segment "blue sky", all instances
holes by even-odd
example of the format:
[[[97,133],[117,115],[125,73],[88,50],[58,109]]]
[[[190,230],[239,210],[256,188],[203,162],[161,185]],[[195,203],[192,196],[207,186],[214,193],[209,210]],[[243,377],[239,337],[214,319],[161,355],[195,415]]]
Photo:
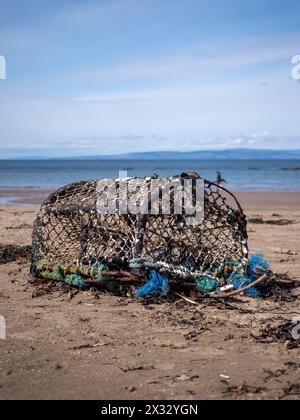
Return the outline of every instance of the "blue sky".
[[[7,67],[7,80],[0,80],[0,157],[49,155],[54,156],[116,154],[134,151],[222,149],[241,147],[254,148],[300,148],[299,110],[300,106],[300,84],[291,77],[292,57],[300,54],[300,2],[296,0],[169,0],[43,0],[0,0],[0,55],[5,56]]]

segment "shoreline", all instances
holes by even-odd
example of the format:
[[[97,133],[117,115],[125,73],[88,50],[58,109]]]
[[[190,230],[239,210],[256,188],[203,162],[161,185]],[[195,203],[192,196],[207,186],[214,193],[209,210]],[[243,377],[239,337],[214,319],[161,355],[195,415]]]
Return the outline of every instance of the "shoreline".
[[[243,208],[247,210],[253,210],[257,209],[262,210],[271,210],[275,208],[279,210],[296,210],[300,209],[300,191],[281,191],[244,190],[231,190],[236,196]],[[35,207],[39,206],[55,189],[37,188],[17,188],[0,188],[0,205],[3,206]]]
[[[27,187],[17,187],[15,188],[0,188],[0,203],[1,205],[30,206],[37,206],[41,204],[43,200],[47,198],[54,190],[52,189],[35,188]]]

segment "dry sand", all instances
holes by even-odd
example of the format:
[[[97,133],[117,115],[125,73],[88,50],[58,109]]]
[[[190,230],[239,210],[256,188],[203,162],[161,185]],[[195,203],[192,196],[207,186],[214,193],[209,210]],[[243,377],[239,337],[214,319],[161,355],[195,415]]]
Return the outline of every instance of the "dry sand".
[[[176,304],[164,303],[145,306],[135,301],[104,294],[99,296],[89,292],[63,293],[62,288],[45,293],[45,288],[30,284],[29,266],[23,261],[0,265],[0,315],[5,316],[7,323],[7,340],[0,340],[0,399],[7,399],[180,399],[233,399],[300,398],[300,349],[287,350],[284,343],[260,343],[254,337],[263,326],[281,324],[300,314],[299,300],[300,289],[296,289],[297,300],[290,302],[261,301],[243,297],[231,300],[229,305],[210,306],[204,301],[196,307],[183,303]],[[266,220],[290,219],[294,223],[286,226],[249,224],[250,246],[251,252],[263,251],[270,260],[273,270],[279,272],[288,271],[291,277],[299,279],[300,267],[300,193],[251,193],[239,192],[239,196],[248,216],[252,218],[262,217]],[[31,228],[37,207],[0,206],[0,244],[29,244],[31,239]],[[31,193],[21,197],[21,201],[40,200]]]

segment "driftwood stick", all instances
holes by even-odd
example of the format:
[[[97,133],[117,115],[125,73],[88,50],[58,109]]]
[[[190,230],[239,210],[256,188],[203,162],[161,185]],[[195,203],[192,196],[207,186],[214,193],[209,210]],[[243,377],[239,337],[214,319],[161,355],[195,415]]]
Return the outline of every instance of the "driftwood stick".
[[[232,292],[220,294],[211,294],[210,297],[219,299],[221,298],[225,298],[237,295],[242,293],[261,283],[267,279],[268,277],[265,273],[264,275],[260,277],[260,278],[252,282],[252,283],[245,287],[239,289]]]
[[[145,282],[144,280],[136,278],[137,279],[134,279],[126,277],[118,278],[117,277],[113,279],[110,281],[118,283],[121,285],[124,284],[128,284],[132,285],[137,284],[144,284]],[[89,278],[85,278],[83,279],[85,283],[89,284],[100,285],[98,286],[104,285],[104,286],[109,284],[109,282],[105,280],[100,280]]]
[[[253,282],[246,287],[242,288],[239,289],[229,293],[217,294],[211,294],[209,295],[210,297],[219,299],[220,298],[226,298],[232,296],[238,295],[260,283],[267,279],[267,275],[265,274],[258,279]],[[199,305],[199,303],[188,298],[176,292],[175,293],[175,294],[187,302],[194,305]]]
[[[130,278],[134,281],[134,280],[138,280],[140,279],[136,276],[127,271],[121,270],[117,271],[103,271],[102,274],[103,276],[108,277],[117,277],[122,276]]]
[[[189,303],[194,305],[198,305],[198,302],[196,302],[184,296],[177,292],[175,292],[175,294],[185,301]]]

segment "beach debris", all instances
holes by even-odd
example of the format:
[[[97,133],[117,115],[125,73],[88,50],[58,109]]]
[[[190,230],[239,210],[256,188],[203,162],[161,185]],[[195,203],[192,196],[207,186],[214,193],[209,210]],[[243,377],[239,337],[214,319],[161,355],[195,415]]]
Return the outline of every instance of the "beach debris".
[[[252,334],[252,336],[255,340],[262,343],[281,343],[285,344],[285,347],[290,350],[300,347],[300,325],[298,329],[294,322],[290,321],[289,322],[285,322],[275,326],[268,325],[260,330],[260,332],[257,336]],[[296,335],[296,331],[299,331]]]
[[[182,375],[177,375],[174,377],[175,381],[182,381],[180,382],[193,381],[195,379],[199,379],[199,375],[195,374],[180,374]]]
[[[231,380],[231,377],[227,375],[221,374],[219,375],[221,379],[228,381]]]
[[[299,371],[300,373],[300,363],[298,362],[292,361],[288,361],[290,362],[286,362],[285,365],[287,368],[295,371]]]
[[[177,292],[175,292],[175,295],[179,296],[181,299],[189,303],[194,305],[198,305],[198,303],[193,300],[186,297]]]
[[[218,288],[223,289],[225,288],[220,288],[220,282],[212,278],[205,276],[201,276],[203,277],[197,278],[195,280],[197,284],[196,289],[197,290],[204,293],[211,293],[217,290]]]
[[[32,225],[28,224],[24,224],[26,223],[22,224],[18,226],[8,226],[4,229],[8,230],[12,230],[27,229],[32,229]]]
[[[167,375],[161,376],[160,379],[168,380],[174,383],[177,382],[192,382],[195,380],[200,378],[201,377],[197,374],[189,373],[182,373],[184,374]]]
[[[250,282],[250,279],[246,279],[245,277],[237,277],[236,275],[235,279],[237,279],[236,284],[236,290],[232,292],[220,294],[211,295],[211,297],[220,298],[218,299],[225,298],[226,298],[238,295],[243,293],[251,297],[253,297],[257,298],[261,297],[261,294],[259,290],[256,286],[262,283],[266,280],[267,280],[267,276],[268,275],[264,274],[256,280]]]
[[[289,385],[283,389],[284,395],[281,397],[283,398],[289,396],[300,396],[300,383],[289,383]]]
[[[31,272],[34,278],[62,282],[70,286],[107,291],[118,295],[137,298],[147,303],[149,299],[177,296],[188,303],[198,305],[197,300],[205,297],[217,299],[223,299],[242,294],[255,298],[269,297],[273,295],[272,290],[281,290],[276,278],[270,270],[269,264],[262,254],[255,254],[249,257],[247,238],[247,222],[246,217],[237,199],[231,192],[219,185],[203,179],[195,172],[187,172],[179,176],[168,178],[171,204],[169,213],[165,214],[162,210],[163,206],[162,198],[163,194],[159,194],[159,211],[154,214],[146,212],[125,213],[120,210],[125,203],[137,201],[135,193],[139,191],[138,199],[139,207],[143,208],[146,201],[148,209],[151,203],[150,189],[154,178],[126,178],[126,200],[120,186],[124,180],[115,180],[117,190],[116,205],[112,212],[101,212],[98,205],[99,196],[105,196],[107,180],[95,181],[83,181],[66,186],[51,194],[43,204],[34,224],[31,260]],[[181,212],[175,211],[175,192],[174,185],[184,187],[186,180],[191,184],[191,200],[195,199],[197,183],[201,181],[203,192],[204,217],[196,223],[191,223],[182,202]],[[163,192],[167,185],[162,185]]]
[[[287,373],[287,370],[285,369],[278,369],[274,371],[273,371],[269,369],[263,369],[263,370],[266,375],[265,379],[264,377],[264,382],[268,382],[274,379],[277,379],[283,376]]]
[[[286,255],[292,256],[296,256],[299,254],[295,251],[292,251],[292,250],[276,248],[272,248],[272,250],[275,254]]]
[[[123,388],[129,392],[133,392],[137,390],[137,388],[135,386],[131,385],[132,386],[127,387],[129,386],[126,386]]]
[[[0,244],[0,264],[4,264],[15,261],[19,259],[29,259],[32,247],[29,245],[6,245]]]
[[[247,394],[260,394],[267,391],[265,387],[258,386],[254,386],[244,383],[240,385],[227,385],[227,387],[223,393],[224,394],[235,394],[239,396]]]
[[[53,287],[56,285],[50,282],[47,285],[40,287],[33,291],[32,296],[33,299],[41,297],[45,295],[47,295],[53,291]]]
[[[122,367],[120,368],[124,373],[138,371],[144,370],[143,371],[147,370],[151,370],[155,369],[155,366],[151,364],[149,365],[140,365],[132,366]]]
[[[290,278],[287,273],[274,273],[270,271],[266,280],[261,284],[260,284],[259,288],[262,298],[269,299],[276,301],[293,301],[297,299],[297,297],[293,295],[293,291],[300,285],[299,281]]]
[[[208,328],[205,326],[201,326],[200,328],[196,329],[185,334],[184,335],[185,340],[189,341],[190,340],[197,341],[198,336],[203,334],[204,332],[208,331]]]
[[[152,295],[161,295],[166,296],[169,292],[169,282],[167,277],[154,270],[153,269],[150,273],[150,277],[148,281],[142,286],[136,290],[136,296],[138,297],[142,297]]]
[[[266,220],[261,217],[255,217],[253,218],[249,218],[248,221],[249,223],[256,224],[275,225],[281,226],[290,225],[294,223],[296,223],[292,220],[286,219],[270,220]]]
[[[102,343],[102,345],[98,343],[94,344],[93,344],[87,343],[89,344],[84,344],[72,347],[71,350],[78,350],[91,349],[96,348],[104,345]]]

